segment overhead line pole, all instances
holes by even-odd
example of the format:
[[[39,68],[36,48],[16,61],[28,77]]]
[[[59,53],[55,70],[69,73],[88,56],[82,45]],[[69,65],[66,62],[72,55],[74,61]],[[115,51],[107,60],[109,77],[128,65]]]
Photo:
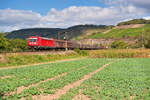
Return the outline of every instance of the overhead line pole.
[[[57,37],[58,40],[60,40],[60,32],[58,32]]]
[[[65,44],[65,50],[68,51],[68,47],[67,36],[67,32],[65,32],[65,38],[64,36]]]

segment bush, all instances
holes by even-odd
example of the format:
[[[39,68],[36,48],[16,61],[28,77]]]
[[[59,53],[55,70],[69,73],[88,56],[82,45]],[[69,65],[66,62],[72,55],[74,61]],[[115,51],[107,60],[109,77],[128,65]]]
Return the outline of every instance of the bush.
[[[7,41],[9,42],[8,46],[9,44],[8,49],[10,51],[16,52],[19,51],[25,51],[29,48],[27,48],[28,46],[27,42],[28,44],[27,40],[16,39],[12,39]]]
[[[0,52],[9,52],[7,51],[11,52],[24,51],[25,51],[29,48],[26,47],[28,47],[28,43],[27,40],[15,39],[11,39],[9,40],[4,37],[3,34],[0,34]]]
[[[115,41],[111,44],[111,48],[118,49],[125,49],[127,46],[125,42],[121,41]]]
[[[88,56],[90,54],[88,52],[84,50],[80,50],[79,48],[75,48],[74,51],[80,55],[84,56]]]
[[[75,48],[74,51],[79,54],[81,52],[79,48]]]

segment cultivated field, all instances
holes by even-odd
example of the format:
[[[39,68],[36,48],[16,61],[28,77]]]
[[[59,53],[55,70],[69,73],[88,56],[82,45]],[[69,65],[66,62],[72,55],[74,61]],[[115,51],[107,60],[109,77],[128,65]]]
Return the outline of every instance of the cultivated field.
[[[94,59],[89,58],[85,58],[85,59],[63,62],[51,63],[47,64],[35,65],[28,67],[21,68],[11,69],[0,70],[0,100],[26,100],[30,100],[34,99],[39,100],[51,100],[55,99],[62,100],[150,100],[150,58],[137,58],[115,59],[93,58]]]

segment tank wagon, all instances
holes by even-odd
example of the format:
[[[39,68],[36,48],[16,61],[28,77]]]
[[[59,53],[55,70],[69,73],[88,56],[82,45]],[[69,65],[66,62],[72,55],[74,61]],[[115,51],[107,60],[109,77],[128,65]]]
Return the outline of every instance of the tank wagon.
[[[47,38],[36,36],[32,36],[28,38],[28,48],[31,49],[38,49],[36,50],[41,49],[67,49],[65,48],[69,49],[73,49],[76,48],[88,50],[93,49],[100,49],[105,48],[97,45],[91,45],[83,44],[71,41],[65,40],[61,40],[49,38]]]

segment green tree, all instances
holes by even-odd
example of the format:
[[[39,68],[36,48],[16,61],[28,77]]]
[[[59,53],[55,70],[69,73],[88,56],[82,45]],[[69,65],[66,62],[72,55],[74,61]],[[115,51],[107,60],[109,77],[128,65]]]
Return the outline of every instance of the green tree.
[[[7,49],[8,47],[8,42],[6,38],[4,38],[3,34],[0,34],[0,51],[3,51]]]
[[[115,41],[111,44],[111,48],[120,49],[125,49],[127,46],[125,42],[121,41]]]
[[[13,52],[19,51],[23,51],[27,50],[28,44],[27,45],[27,40],[16,39],[13,39],[9,40],[9,51],[15,51]]]

